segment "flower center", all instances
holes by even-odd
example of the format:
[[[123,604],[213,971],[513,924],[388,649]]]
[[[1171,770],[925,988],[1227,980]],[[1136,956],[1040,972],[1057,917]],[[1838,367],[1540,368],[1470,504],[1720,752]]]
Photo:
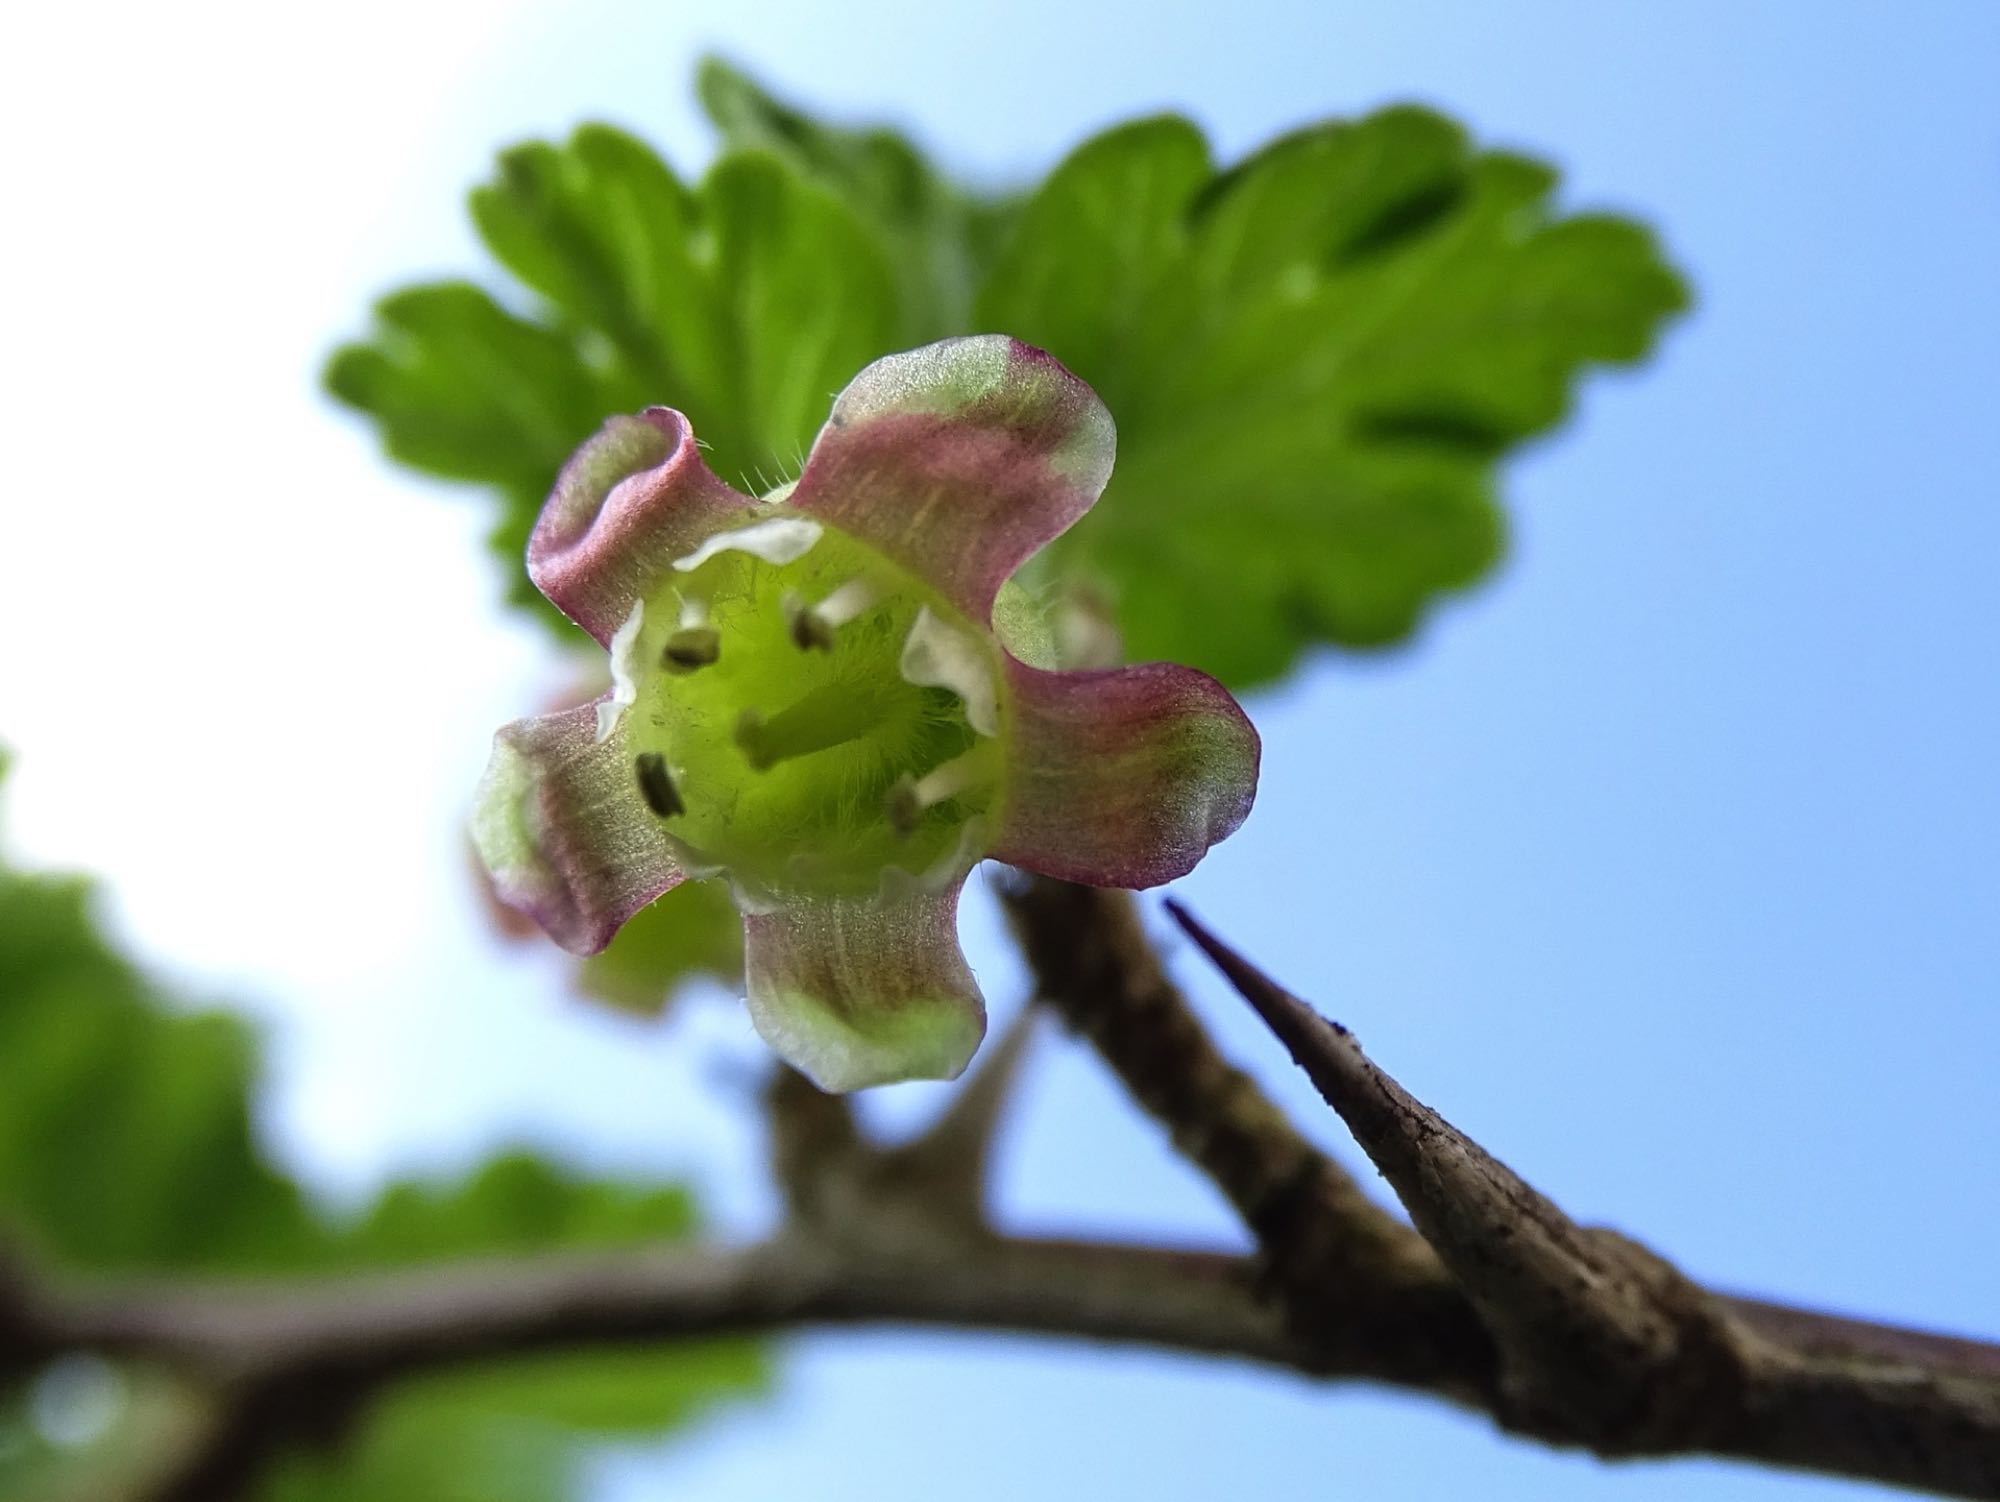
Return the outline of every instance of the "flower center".
[[[910,573],[835,529],[773,507],[770,517],[708,539],[638,606],[612,643],[615,693],[640,792],[692,871],[726,871],[747,903],[771,901],[785,893],[865,895],[893,869],[938,886],[962,873],[978,851],[973,821],[990,810],[999,767],[999,665],[987,637]]]

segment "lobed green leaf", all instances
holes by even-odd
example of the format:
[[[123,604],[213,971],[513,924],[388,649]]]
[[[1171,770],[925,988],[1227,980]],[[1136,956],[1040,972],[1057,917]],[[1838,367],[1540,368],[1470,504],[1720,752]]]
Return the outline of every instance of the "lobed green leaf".
[[[471,194],[473,219],[496,258],[537,300],[532,316],[517,315],[474,286],[451,283],[412,288],[380,302],[371,338],[336,351],[324,375],[330,394],[375,420],[390,457],[432,474],[493,487],[502,502],[491,543],[505,565],[510,601],[530,607],[565,636],[570,629],[528,584],[523,565],[526,537],[562,461],[610,413],[666,402],[690,415],[718,474],[755,492],[794,476],[834,394],[856,368],[900,341],[922,318],[903,292],[879,227],[834,191],[766,151],[740,150],[722,157],[698,188],[689,188],[645,145],[608,125],[584,125],[562,146],[533,142],[503,152],[496,176]]]
[[[711,56],[697,67],[696,93],[726,152],[757,150],[778,157],[794,170],[829,189],[875,226],[893,261],[905,318],[897,349],[969,330],[973,299],[1019,206],[1016,197],[976,195],[949,182],[907,136],[882,126],[854,129],[830,126],[775,98],[739,69]]]
[[[1504,526],[1494,498],[1497,459],[1561,419],[1587,366],[1638,360],[1687,295],[1643,228],[1604,216],[1559,217],[1551,204],[1555,174],[1524,157],[1477,151],[1451,121],[1406,106],[1294,133],[1221,173],[1195,127],[1174,117],[1137,122],[1088,141],[1034,195],[978,303],[978,320],[1050,348],[1102,394],[1120,425],[1119,463],[1104,501],[1057,545],[1049,566],[1094,579],[1109,595],[1133,656],[1191,662],[1239,688],[1280,676],[1314,641],[1369,648],[1407,637],[1434,598],[1478,579],[1500,555]]]
[[[1085,143],[1026,198],[973,194],[951,184],[903,134],[825,125],[712,58],[696,80],[723,154],[700,188],[688,188],[641,142],[604,125],[504,152],[496,178],[473,193],[473,216],[497,259],[537,301],[527,318],[464,286],[419,289],[383,303],[374,337],[335,356],[328,387],[379,422],[390,454],[429,471],[492,486],[503,504],[494,536],[515,598],[556,619],[527,586],[519,563],[529,526],[561,458],[606,414],[662,400],[689,413],[723,476],[755,490],[793,474],[835,391],[870,358],[952,333],[1004,331],[1049,348],[1100,391],[1120,425],[1120,463],[1106,500],[1038,564],[1037,582],[1069,582],[1110,603],[1134,655],[1190,662],[1241,688],[1282,675],[1315,642],[1362,649],[1405,639],[1436,599],[1486,574],[1504,547],[1496,466],[1516,445],[1558,424],[1589,367],[1640,360],[1688,295],[1645,229],[1621,218],[1558,212],[1553,171],[1526,158],[1478,149],[1443,115],[1406,106],[1299,130],[1220,172],[1200,131],[1174,117],[1133,122]]]

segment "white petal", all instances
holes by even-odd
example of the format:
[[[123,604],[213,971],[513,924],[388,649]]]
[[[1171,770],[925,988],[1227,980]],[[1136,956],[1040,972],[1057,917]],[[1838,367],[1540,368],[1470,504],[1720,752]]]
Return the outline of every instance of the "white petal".
[[[906,640],[899,665],[902,677],[913,685],[946,687],[963,700],[967,721],[976,733],[990,737],[998,734],[997,682],[991,657],[977,639],[940,621],[927,607],[921,607]]]
[[[803,517],[774,517],[739,529],[710,536],[693,552],[673,562],[677,571],[691,571],[720,553],[733,550],[746,552],[775,565],[789,564],[804,555],[823,535],[822,524]]]
[[[617,725],[626,707],[636,702],[638,687],[634,668],[644,617],[644,602],[636,599],[630,612],[609,643],[613,688],[609,699],[598,704],[596,738],[599,743],[607,740]]]

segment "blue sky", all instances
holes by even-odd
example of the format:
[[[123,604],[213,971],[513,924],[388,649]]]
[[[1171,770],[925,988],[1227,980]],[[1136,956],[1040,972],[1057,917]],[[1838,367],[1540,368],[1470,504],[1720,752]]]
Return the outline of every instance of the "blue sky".
[[[645,131],[691,168],[705,151],[686,90],[692,57],[715,45],[815,107],[908,124],[952,163],[993,180],[1033,174],[1092,127],[1159,107],[1193,114],[1229,156],[1303,120],[1416,97],[1565,168],[1568,200],[1651,217],[1701,296],[1647,371],[1595,381],[1571,426],[1513,467],[1511,561],[1398,655],[1325,662],[1252,708],[1267,738],[1260,814],[1180,888],[1196,911],[1358,1033],[1386,1066],[1581,1217],[1617,1224],[1722,1286],[2000,1337],[1993,1175],[2000,1051],[2000,647],[1992,591],[2000,572],[2000,94],[2000,11],[1989,5],[1147,5],[651,7],[506,3],[360,6],[322,24],[200,6],[167,22],[134,9],[106,48],[83,18],[36,17],[4,95],[20,180],[58,233],[6,250],[18,288],[6,640],[57,627],[67,650],[0,659],[0,730],[21,754],[12,826],[32,854],[104,870],[132,941],[193,986],[238,996],[273,1028],[272,1123],[284,1154],[336,1197],[525,1138],[600,1167],[695,1173],[733,1227],[768,1213],[740,1112],[752,1046],[736,1009],[712,997],[662,1032],[582,1013],[553,999],[554,966],[492,949],[466,893],[456,821],[493,724],[535,704],[552,673],[532,635],[492,612],[473,508],[390,471],[312,389],[318,359],[390,282],[478,265],[457,199],[501,142],[602,115]],[[796,1341],[777,1400],[601,1470],[605,1502],[680,1499],[1210,1495],[1805,1498],[1859,1489],[1701,1464],[1608,1468],[1515,1445],[1434,1406],[1207,1364],[1014,1342],[870,1333]],[[1005,1150],[1004,1213],[1017,1226],[1235,1238],[1227,1216],[1076,1048],[1050,1037]],[[1343,1154],[1338,1128],[1217,984],[1178,949],[1180,969],[1226,1043]],[[1022,977],[976,901],[966,938],[998,1011],[1012,1008]],[[174,795],[135,810],[106,799],[137,742]],[[911,1120],[938,1096],[913,1086],[873,1103],[885,1120]],[[160,673],[115,675],[139,631]]]

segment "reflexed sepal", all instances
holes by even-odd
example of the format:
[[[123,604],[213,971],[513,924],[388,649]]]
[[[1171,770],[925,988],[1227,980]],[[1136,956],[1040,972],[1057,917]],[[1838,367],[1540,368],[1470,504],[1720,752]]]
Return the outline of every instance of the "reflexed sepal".
[[[1219,683],[1196,670],[1165,664],[1053,674],[1009,660],[1007,673],[1012,710],[995,858],[1051,876],[1100,886],[1149,887],[1186,875],[1212,845],[1234,831],[1248,814],[1254,796],[1260,753],[1259,737],[1240,707]]]
[[[472,828],[475,845],[503,902],[532,916],[563,947],[579,955],[602,951],[625,920],[684,878],[664,836],[646,808],[622,737],[599,742],[595,704],[511,723],[495,734],[492,756],[477,793]]]
[[[528,554],[529,576],[548,598],[601,643],[607,643],[636,602],[648,594],[674,561],[757,504],[721,481],[705,466],[686,418],[669,408],[653,407],[636,416],[613,416],[565,465],[532,534]]]
[[[976,623],[987,623],[998,588],[1029,556],[1072,524],[1096,499],[1109,476],[1116,438],[1110,417],[1093,392],[1050,355],[1006,336],[990,335],[949,340],[876,361],[861,372],[839,397],[789,501],[794,508],[840,526],[911,570]]]
[[[842,1092],[900,1080],[956,1078],[968,1062],[985,1031],[983,1000],[956,941],[956,906],[962,880],[937,893],[911,882],[894,883],[876,898],[790,897],[777,910],[745,914],[748,1007],[758,1032],[777,1053],[827,1091]]]

